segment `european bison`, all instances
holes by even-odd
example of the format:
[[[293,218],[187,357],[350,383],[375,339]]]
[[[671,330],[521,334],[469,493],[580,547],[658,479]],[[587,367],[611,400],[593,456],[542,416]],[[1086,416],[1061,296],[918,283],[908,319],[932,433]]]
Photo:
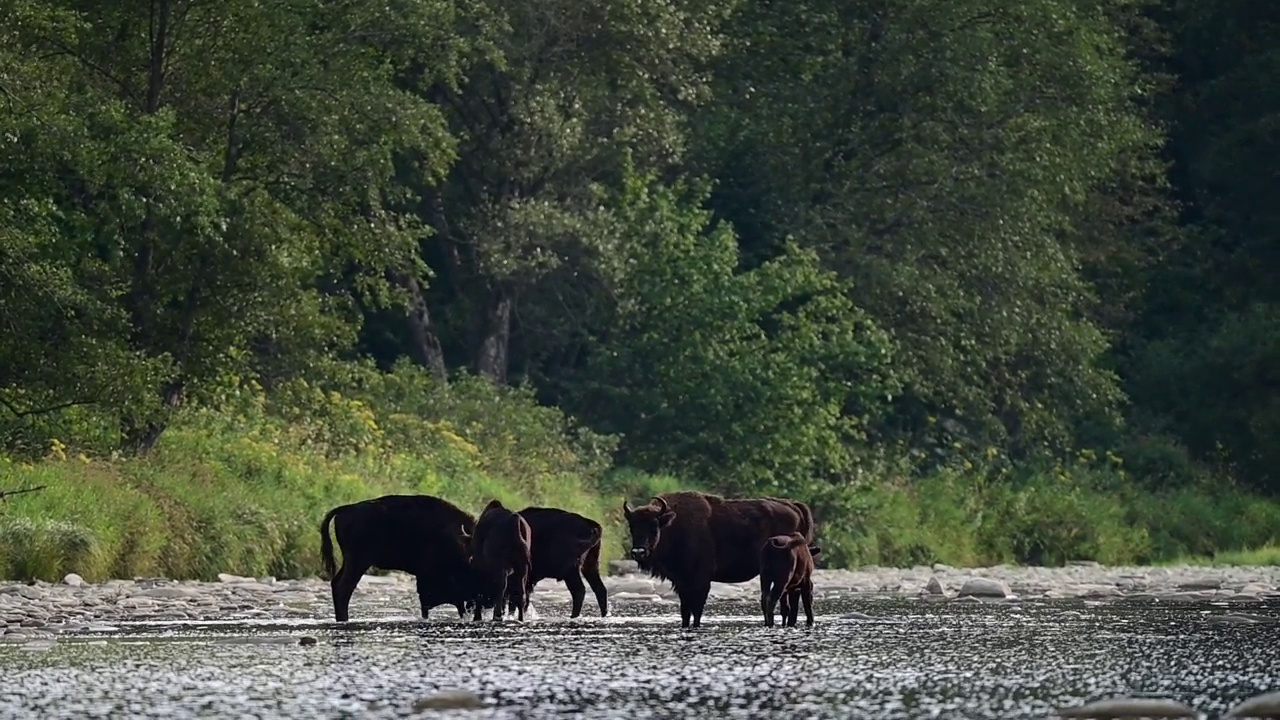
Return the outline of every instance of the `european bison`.
[[[784,498],[770,497],[766,497],[762,499],[770,500],[794,507],[802,516],[802,529],[798,530],[804,536],[809,545],[813,547],[816,534],[816,528],[812,512],[809,506],[805,503]]]
[[[564,582],[571,595],[571,619],[581,614],[586,594],[583,577],[591,587],[603,618],[608,612],[607,592],[599,572],[602,528],[599,523],[584,516],[557,508],[528,507],[518,512],[528,523],[532,532],[532,567],[526,587],[526,597],[530,596],[535,585],[543,579],[552,579]],[[511,604],[509,610],[516,611],[515,605]]]
[[[474,620],[479,622],[485,598],[493,600],[493,619],[500,622],[504,604],[511,603],[518,610],[518,618],[522,623],[528,606],[527,586],[532,564],[531,556],[533,536],[529,523],[519,514],[507,509],[495,498],[484,508],[475,524],[474,531],[468,534],[464,529],[464,537],[469,541],[471,566],[478,586],[475,601]]]
[[[431,608],[443,604],[453,604],[463,618],[466,605],[474,596],[464,540],[461,533],[475,528],[475,521],[469,513],[438,497],[423,495],[387,495],[352,504],[335,507],[325,515],[320,526],[322,560],[331,580],[335,617],[338,622],[348,621],[350,597],[370,566],[406,572],[415,575],[422,614],[426,618]],[[342,567],[337,569],[329,529],[331,520],[338,545],[342,553]]]
[[[786,535],[779,535],[769,538],[762,546],[759,553],[761,598],[761,605],[765,626],[773,626],[775,608],[781,598],[782,626],[795,626],[798,614],[798,601],[803,601],[808,627],[815,623],[812,608],[812,573],[814,569],[813,556],[819,553],[820,549],[811,549],[807,538],[800,531]]]
[[[770,498],[727,499],[721,496],[693,491],[681,491],[655,496],[650,503],[633,509],[624,501],[623,512],[630,529],[632,544],[631,555],[641,569],[658,578],[669,580],[680,599],[682,627],[699,627],[712,582],[739,583],[751,580],[760,573],[759,550],[766,540],[775,535],[798,532],[807,537],[813,533],[811,514],[793,502]]]

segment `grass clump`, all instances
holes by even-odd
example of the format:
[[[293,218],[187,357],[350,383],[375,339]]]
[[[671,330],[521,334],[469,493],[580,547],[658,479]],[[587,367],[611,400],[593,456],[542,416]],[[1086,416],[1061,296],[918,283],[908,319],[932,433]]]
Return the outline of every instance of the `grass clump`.
[[[1185,556],[1161,563],[1168,565],[1216,566],[1246,566],[1261,567],[1280,566],[1280,544],[1271,544],[1260,547],[1215,553],[1211,556]]]

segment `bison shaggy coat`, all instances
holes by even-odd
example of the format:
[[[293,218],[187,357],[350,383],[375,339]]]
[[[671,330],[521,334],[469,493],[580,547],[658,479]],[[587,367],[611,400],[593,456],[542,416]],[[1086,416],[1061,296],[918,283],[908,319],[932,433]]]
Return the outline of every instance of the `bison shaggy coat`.
[[[769,538],[762,546],[759,553],[761,600],[761,608],[766,626],[774,625],[774,611],[781,599],[782,626],[795,626],[798,613],[798,601],[803,601],[808,626],[815,624],[812,608],[813,591],[812,576],[814,568],[814,556],[821,551],[817,548],[811,549],[804,534],[798,532],[787,535],[779,535]]]
[[[602,618],[608,613],[607,591],[602,581],[599,569],[602,529],[599,523],[581,515],[561,509],[542,507],[528,507],[518,512],[528,523],[532,532],[532,565],[525,591],[526,597],[530,596],[535,585],[544,578],[563,581],[571,596],[571,619],[581,614],[586,594],[583,577],[593,590]],[[516,609],[513,603],[509,610]]]
[[[523,622],[528,605],[527,589],[532,563],[533,534],[529,524],[521,515],[505,508],[498,500],[494,499],[484,508],[475,524],[474,532],[469,534],[471,564],[476,582],[480,587],[475,603],[474,620],[481,620],[482,598],[491,597],[494,603],[493,619],[500,622],[504,605],[509,603],[517,609],[519,621]]]
[[[630,530],[632,545],[631,555],[641,569],[658,578],[670,581],[679,598],[682,627],[699,627],[712,581],[731,583],[747,582],[758,576],[760,569],[759,550],[769,537],[797,532],[809,539],[813,533],[812,514],[795,502],[772,498],[729,499],[716,495],[692,491],[681,491],[655,496],[648,505],[632,508],[624,501],[623,511]]]
[[[324,516],[320,526],[322,560],[330,578],[336,620],[343,623],[349,619],[349,601],[356,587],[370,567],[401,571],[415,575],[422,614],[426,618],[431,608],[443,604],[454,604],[462,618],[466,604],[473,595],[463,533],[475,528],[475,518],[442,498],[425,495],[387,495],[352,504],[335,507]],[[330,522],[342,555],[342,565],[337,569],[329,529]]]

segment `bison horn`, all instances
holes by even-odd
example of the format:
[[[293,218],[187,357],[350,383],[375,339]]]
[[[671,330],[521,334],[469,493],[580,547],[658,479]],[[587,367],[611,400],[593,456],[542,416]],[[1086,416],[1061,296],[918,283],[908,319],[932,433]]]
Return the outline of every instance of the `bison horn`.
[[[667,503],[664,498],[655,495],[652,499],[659,509],[660,512],[664,512],[669,509]]]
[[[632,514],[632,510],[627,502],[624,497],[623,512],[624,516],[629,518]]]

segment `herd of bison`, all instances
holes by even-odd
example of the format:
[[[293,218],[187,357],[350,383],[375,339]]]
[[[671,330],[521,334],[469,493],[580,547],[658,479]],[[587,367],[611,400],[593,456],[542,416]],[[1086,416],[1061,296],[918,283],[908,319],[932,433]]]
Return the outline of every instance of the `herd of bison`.
[[[501,620],[504,607],[523,621],[534,585],[545,578],[564,582],[572,598],[571,618],[580,616],[586,595],[584,579],[594,592],[602,617],[608,614],[607,593],[599,572],[602,526],[587,517],[557,508],[531,507],[515,512],[492,499],[477,518],[446,500],[428,495],[388,495],[330,509],[320,524],[322,560],[331,582],[336,621],[348,621],[350,598],[365,572],[374,567],[414,574],[423,617],[436,606],[453,605],[463,619],[469,606],[478,622],[484,608],[493,607],[493,620]],[[649,575],[670,582],[678,596],[683,628],[700,626],[712,582],[741,583],[759,576],[764,624],[771,627],[778,609],[784,626],[795,626],[801,601],[810,627],[813,623],[811,578],[816,554],[814,518],[807,504],[782,498],[729,498],[693,491],[663,493],[639,508],[623,503],[624,516],[630,530],[631,558]],[[342,556],[342,567],[336,566],[330,523]]]

